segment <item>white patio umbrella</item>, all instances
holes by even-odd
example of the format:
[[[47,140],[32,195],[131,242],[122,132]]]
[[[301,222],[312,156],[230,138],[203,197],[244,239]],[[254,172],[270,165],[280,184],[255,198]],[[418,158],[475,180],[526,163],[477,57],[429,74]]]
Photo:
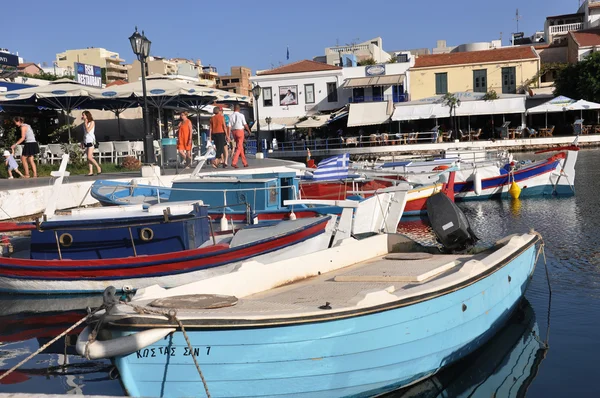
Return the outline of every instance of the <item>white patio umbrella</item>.
[[[600,110],[600,104],[588,101],[581,99],[570,105],[568,110],[579,110],[580,112],[580,119],[583,119],[583,110]],[[598,113],[598,122],[600,122],[600,113]]]
[[[43,86],[31,87],[20,90],[0,93],[0,103],[9,105],[13,102],[33,106],[43,105],[55,109],[60,109],[70,116],[71,110],[79,108],[89,100],[91,96],[96,94],[101,90],[91,87],[82,85],[75,81],[67,79],[60,79]],[[69,141],[71,138],[71,130],[69,125]]]
[[[528,109],[527,112],[529,114],[533,114],[546,113],[546,129],[547,127],[547,117],[548,113],[559,112],[563,112],[569,110],[569,107],[573,105],[576,101],[570,98],[563,96],[559,96],[547,102],[535,107]]]

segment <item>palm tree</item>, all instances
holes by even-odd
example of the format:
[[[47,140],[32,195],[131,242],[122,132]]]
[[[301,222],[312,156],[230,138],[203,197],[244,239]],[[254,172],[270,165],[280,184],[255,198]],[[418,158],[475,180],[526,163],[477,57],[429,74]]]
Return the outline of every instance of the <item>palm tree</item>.
[[[443,106],[449,106],[449,116],[452,124],[452,128],[455,132],[456,136],[458,136],[458,129],[455,122],[456,115],[455,109],[459,106],[461,102],[459,98],[453,93],[446,93],[442,99]],[[452,117],[454,112],[454,118]]]

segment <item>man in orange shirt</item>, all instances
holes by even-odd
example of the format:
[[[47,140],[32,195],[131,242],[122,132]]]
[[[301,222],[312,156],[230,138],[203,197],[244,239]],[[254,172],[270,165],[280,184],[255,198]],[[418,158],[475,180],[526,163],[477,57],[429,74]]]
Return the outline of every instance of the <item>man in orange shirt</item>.
[[[215,106],[213,110],[214,115],[210,120],[210,127],[208,140],[213,140],[215,145],[216,153],[212,165],[216,169],[221,161],[223,168],[227,168],[226,159],[223,161],[223,155],[229,139],[227,132],[227,128],[224,117],[219,107]]]
[[[177,147],[179,154],[183,157],[183,161],[186,169],[189,169],[192,162],[192,131],[193,127],[191,121],[189,120],[187,112],[184,111],[180,114],[181,120],[179,124],[178,137]]]

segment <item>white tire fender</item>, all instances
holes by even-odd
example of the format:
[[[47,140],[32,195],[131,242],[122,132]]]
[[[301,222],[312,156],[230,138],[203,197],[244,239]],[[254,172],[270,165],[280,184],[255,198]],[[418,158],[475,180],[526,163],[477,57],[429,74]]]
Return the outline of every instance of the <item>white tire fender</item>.
[[[92,329],[88,325],[79,335],[76,344],[76,350],[81,356],[86,357],[91,360],[111,358],[117,356],[127,355],[144,348],[157,342],[176,330],[175,328],[155,328],[146,330],[126,336],[104,341],[97,341],[89,342],[89,336]]]

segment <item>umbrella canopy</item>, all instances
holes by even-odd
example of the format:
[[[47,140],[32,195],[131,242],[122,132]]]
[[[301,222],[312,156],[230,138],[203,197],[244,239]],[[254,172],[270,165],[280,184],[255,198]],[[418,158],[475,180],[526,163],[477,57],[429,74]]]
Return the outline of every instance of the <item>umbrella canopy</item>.
[[[9,105],[16,105],[45,106],[62,110],[68,114],[74,109],[79,108],[90,99],[92,95],[96,95],[100,90],[95,88],[82,85],[72,80],[66,79],[59,79],[47,85],[33,87],[2,93],[0,93],[0,104]],[[71,130],[69,126],[69,141],[71,138]]]
[[[568,107],[568,110],[581,110],[579,111],[588,110],[599,110],[600,108],[600,104],[588,101],[582,99],[575,102]]]
[[[296,124],[297,129],[298,128],[317,128],[321,127],[325,125],[329,122],[330,118],[330,115],[318,115],[316,116],[310,116],[305,120]]]
[[[576,101],[570,98],[563,96],[559,96],[547,102],[535,107],[528,109],[526,113],[532,114],[541,113],[545,113],[562,112],[567,110],[571,110],[570,108]]]

